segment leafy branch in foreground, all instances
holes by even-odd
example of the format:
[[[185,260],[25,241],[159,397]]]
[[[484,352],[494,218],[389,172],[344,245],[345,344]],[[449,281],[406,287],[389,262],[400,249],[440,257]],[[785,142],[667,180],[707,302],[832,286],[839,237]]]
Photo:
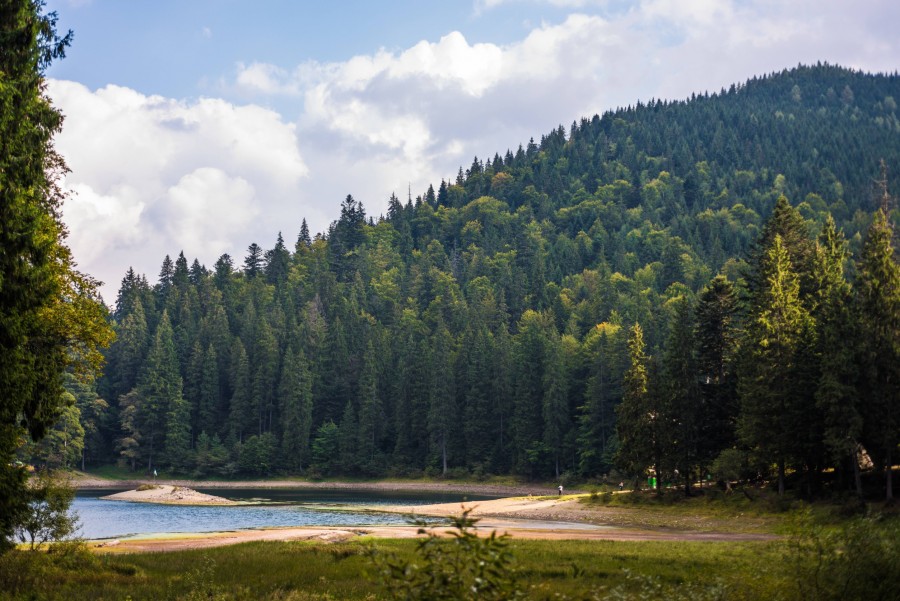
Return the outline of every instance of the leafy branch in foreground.
[[[411,561],[401,560],[397,556],[373,551],[372,558],[389,599],[434,601],[479,599],[488,601],[524,598],[523,592],[518,588],[512,566],[514,559],[508,548],[508,535],[499,535],[494,531],[481,538],[476,532],[477,519],[470,517],[471,509],[464,509],[461,515],[452,518],[451,530],[447,531],[442,527],[426,529],[423,524],[418,533],[428,535],[417,543],[415,558]]]
[[[69,510],[75,495],[75,489],[68,480],[41,468],[29,483],[27,490],[28,511],[16,530],[16,536],[23,543],[28,542],[32,550],[38,549],[45,543],[62,541],[71,537],[78,530],[78,519]]]

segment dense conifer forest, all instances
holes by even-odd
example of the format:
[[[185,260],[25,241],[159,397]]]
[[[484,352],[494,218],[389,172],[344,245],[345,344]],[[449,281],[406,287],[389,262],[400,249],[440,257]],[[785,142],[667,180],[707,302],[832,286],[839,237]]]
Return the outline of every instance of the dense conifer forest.
[[[313,234],[300,214],[295,229],[249,245],[245,257],[222,256],[210,267],[172,251],[153,278],[128,270],[110,314],[118,338],[108,350],[105,375],[91,388],[72,380],[67,388],[75,400],[50,437],[22,451],[45,462],[94,465],[117,462],[143,472],[157,467],[197,477],[288,474],[386,476],[513,474],[530,478],[592,479],[617,471],[616,479],[653,473],[688,486],[702,474],[729,479],[796,476],[791,482],[814,495],[826,469],[837,468],[846,488],[858,483],[857,455],[888,466],[900,432],[898,398],[900,288],[894,230],[898,212],[886,192],[900,189],[900,76],[867,74],[824,64],[799,67],[675,103],[654,100],[571,123],[513,150],[481,158],[413,198],[391,197],[386,215],[369,215],[361,202],[347,195],[327,232]]]

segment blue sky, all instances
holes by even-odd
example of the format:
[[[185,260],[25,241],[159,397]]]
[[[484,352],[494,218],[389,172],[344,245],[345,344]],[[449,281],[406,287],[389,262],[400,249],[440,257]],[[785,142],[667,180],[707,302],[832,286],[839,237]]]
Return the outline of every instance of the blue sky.
[[[270,249],[279,231],[292,243],[305,216],[315,232],[337,217],[340,202],[348,192],[363,202],[369,214],[381,214],[391,193],[417,195],[478,157],[489,157],[579,118],[648,98],[684,98],[692,93],[718,89],[759,74],[820,60],[871,71],[894,71],[900,68],[900,38],[893,29],[900,20],[900,4],[891,0],[848,2],[841,0],[495,0],[365,2],[261,0],[48,0],[46,9],[58,11],[60,29],[76,32],[68,57],[50,68],[48,92],[67,118],[56,144],[72,168],[63,185],[73,193],[63,207],[71,233],[69,241],[81,269],[107,282],[103,295],[109,303],[129,265],[155,281],[163,256],[181,251],[209,266],[226,251],[239,263],[251,241]]]

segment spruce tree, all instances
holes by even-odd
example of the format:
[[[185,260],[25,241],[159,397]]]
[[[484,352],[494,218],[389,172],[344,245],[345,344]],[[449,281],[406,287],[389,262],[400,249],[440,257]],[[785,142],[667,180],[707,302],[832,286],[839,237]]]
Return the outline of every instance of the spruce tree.
[[[817,284],[813,314],[816,321],[817,337],[817,351],[819,359],[819,379],[815,394],[818,409],[823,417],[824,441],[833,459],[840,465],[850,465],[854,476],[854,485],[857,496],[862,497],[862,485],[858,458],[862,428],[859,398],[856,393],[856,355],[859,339],[851,312],[852,299],[851,288],[844,275],[844,265],[848,257],[845,240],[830,214],[818,239],[815,261],[815,273]]]
[[[812,326],[811,318],[799,299],[800,289],[799,278],[793,268],[788,251],[782,242],[781,236],[776,234],[759,267],[761,286],[758,292],[756,310],[750,316],[745,338],[742,370],[739,386],[742,406],[739,424],[739,433],[745,443],[759,454],[760,458],[778,465],[778,495],[784,494],[786,466],[793,460],[797,459],[800,452],[797,436],[809,416],[804,414],[805,404],[799,400],[807,391],[801,390],[804,383],[799,374],[803,367],[799,360],[802,343]]]
[[[65,243],[66,229],[61,220],[62,193],[58,179],[67,171],[63,159],[53,148],[52,137],[61,130],[62,117],[47,97],[44,75],[51,62],[63,57],[72,35],[57,36],[55,13],[42,14],[43,3],[32,0],[10,0],[0,6],[0,198],[0,404],[0,548],[6,548],[15,527],[27,508],[26,472],[14,464],[13,455],[23,437],[39,440],[56,420],[62,407],[62,374],[72,366],[85,375],[100,366],[98,347],[109,343],[111,336],[101,304],[97,301],[97,282],[76,271],[71,254]]]
[[[184,445],[180,420],[184,421],[187,428],[191,427],[189,408],[186,414],[182,406],[182,380],[179,370],[172,329],[166,311],[164,311],[154,337],[154,341],[148,353],[144,370],[139,379],[137,387],[139,402],[137,412],[137,422],[143,435],[143,444],[147,460],[147,469],[149,473],[154,469],[153,461],[155,452],[161,449],[166,438],[167,425],[175,425],[179,427],[178,440],[173,449]],[[187,448],[191,444],[188,435]]]
[[[694,334],[701,405],[698,412],[702,415],[699,458],[701,466],[708,467],[721,452],[734,446],[736,442],[736,425],[740,407],[738,398],[735,365],[738,344],[737,307],[736,295],[732,284],[724,275],[717,275],[701,293],[696,306],[696,329]]]
[[[702,453],[705,433],[703,407],[699,384],[699,372],[694,343],[694,308],[687,299],[681,298],[676,304],[664,350],[662,372],[663,377],[662,394],[666,396],[667,420],[673,429],[668,438],[671,442],[669,456],[683,479],[686,496],[691,494],[691,483],[702,464]]]
[[[653,447],[651,417],[650,385],[648,364],[649,359],[645,352],[643,331],[640,325],[636,322],[629,332],[628,343],[629,366],[624,375],[623,384],[623,399],[616,409],[617,422],[615,427],[620,444],[615,462],[625,471],[640,476],[653,461]]]
[[[893,229],[885,208],[877,211],[867,234],[859,261],[856,285],[856,313],[858,317],[861,346],[860,367],[860,396],[866,400],[862,405],[865,443],[871,454],[885,469],[886,499],[893,500],[892,465],[900,438],[900,270],[892,243]]]
[[[279,388],[279,398],[282,429],[281,454],[281,464],[288,469],[294,471],[302,471],[308,456],[312,423],[312,378],[304,353],[290,347],[285,358]]]

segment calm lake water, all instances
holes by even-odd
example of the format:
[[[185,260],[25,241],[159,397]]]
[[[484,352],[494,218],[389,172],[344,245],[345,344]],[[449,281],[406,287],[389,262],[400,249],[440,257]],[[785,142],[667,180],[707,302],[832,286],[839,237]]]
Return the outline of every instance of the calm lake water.
[[[202,489],[198,491],[241,501],[253,500],[260,505],[223,507],[209,506],[182,506],[102,500],[98,497],[122,491],[107,489],[79,490],[71,508],[77,512],[81,525],[81,536],[87,539],[118,538],[134,535],[173,532],[204,532],[287,526],[356,526],[409,524],[411,519],[407,516],[360,510],[360,506],[376,509],[380,505],[409,505],[483,500],[496,497],[477,495],[339,490],[277,489]]]

